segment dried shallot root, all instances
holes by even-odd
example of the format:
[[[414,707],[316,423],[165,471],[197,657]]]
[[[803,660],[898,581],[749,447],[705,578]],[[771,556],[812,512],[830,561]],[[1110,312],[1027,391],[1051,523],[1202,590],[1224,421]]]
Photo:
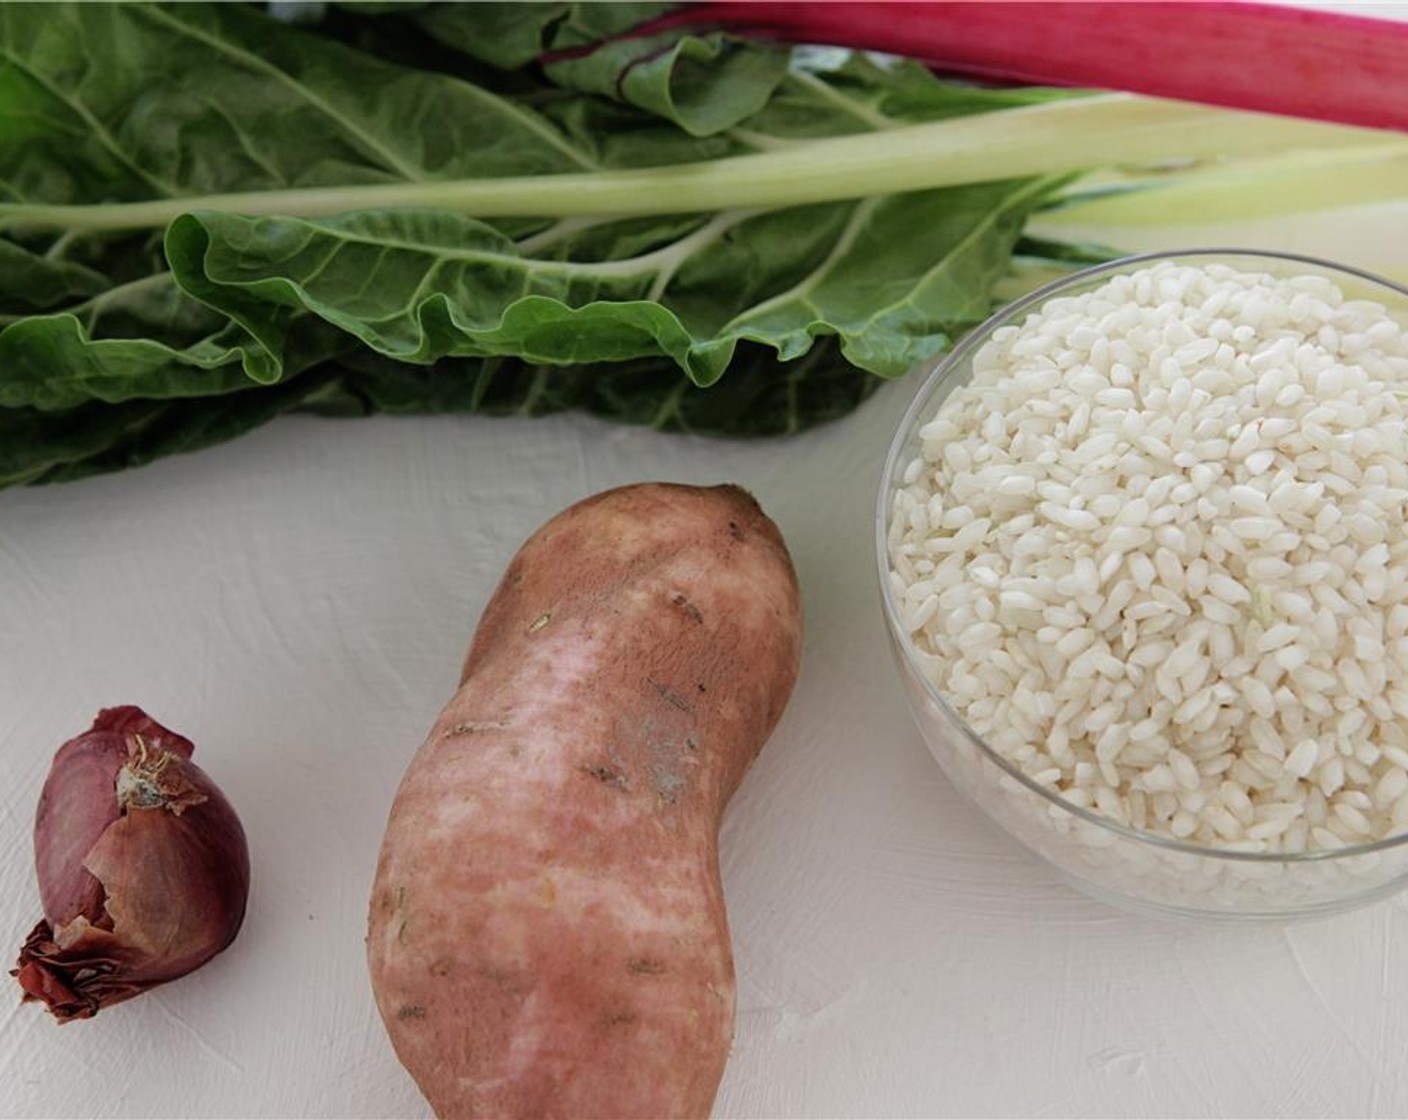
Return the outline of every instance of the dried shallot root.
[[[125,706],[102,710],[89,730],[64,744],[56,754],[40,798],[35,827],[36,864],[44,915],[21,949],[15,975],[27,1001],[42,1001],[60,1022],[92,1017],[99,1010],[198,968],[234,941],[245,912],[250,873],[246,836],[233,808],[207,775],[191,761],[192,742],[158,724],[137,707]]]

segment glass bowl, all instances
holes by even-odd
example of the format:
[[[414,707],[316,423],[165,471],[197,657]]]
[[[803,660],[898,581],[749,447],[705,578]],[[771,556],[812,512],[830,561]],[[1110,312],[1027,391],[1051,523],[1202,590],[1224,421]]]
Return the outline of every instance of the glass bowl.
[[[920,656],[904,628],[892,589],[888,539],[891,507],[906,466],[919,454],[919,430],[932,419],[953,390],[971,380],[973,356],[1001,327],[1018,322],[1049,299],[1094,289],[1113,276],[1168,260],[1202,264],[1221,263],[1280,276],[1315,274],[1333,279],[1349,298],[1373,298],[1402,322],[1408,322],[1408,290],[1358,270],[1303,256],[1228,249],[1211,249],[1142,254],[1107,263],[1061,278],[1001,309],[932,367],[899,426],[885,462],[876,510],[876,546],[883,613],[907,698],[925,743],[951,782],[997,824],[1077,887],[1107,903],[1164,917],[1279,920],[1348,910],[1386,896],[1408,884],[1408,834],[1328,851],[1287,854],[1227,850],[1137,830],[1072,802],[1032,780],[1000,755],[964,721],[922,670]]]

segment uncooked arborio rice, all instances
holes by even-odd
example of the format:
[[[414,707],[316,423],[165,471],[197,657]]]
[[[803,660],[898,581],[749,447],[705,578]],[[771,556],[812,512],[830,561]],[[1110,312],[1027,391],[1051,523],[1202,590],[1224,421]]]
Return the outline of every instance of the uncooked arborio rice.
[[[1408,332],[1377,303],[1347,299],[1333,282],[1313,275],[1288,278],[1167,262],[1112,279],[1094,291],[1047,302],[1017,326],[1002,327],[974,356],[972,383],[955,391],[921,432],[922,455],[908,465],[894,500],[889,540],[895,598],[930,678],[977,733],[1027,775],[1072,802],[1149,832],[1245,851],[1302,852],[1362,843],[1408,829]]]

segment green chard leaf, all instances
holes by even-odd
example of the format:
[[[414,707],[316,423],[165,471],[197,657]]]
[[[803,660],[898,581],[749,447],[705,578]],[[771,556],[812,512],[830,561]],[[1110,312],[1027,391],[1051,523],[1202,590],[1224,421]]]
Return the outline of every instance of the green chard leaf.
[[[541,2],[537,3],[488,1],[474,4],[474,12],[462,12],[463,4],[449,3],[428,5],[414,14],[414,22],[434,39],[476,60],[504,70],[517,70],[534,63],[541,54],[552,48],[554,33],[580,6],[572,3]],[[609,4],[595,5],[607,9],[618,9],[626,5]]]
[[[236,188],[246,190],[473,175],[478,167],[506,174],[574,170],[591,164],[533,112],[444,76],[403,70],[318,38],[287,31],[242,6],[58,5],[0,5],[0,190],[12,197],[65,203],[107,198],[170,197]],[[50,316],[0,315],[0,405],[66,409],[88,398],[112,402],[139,398],[197,397],[279,380],[354,344],[308,316],[288,316],[274,356],[228,316],[216,313],[178,286],[163,262],[127,281],[123,264],[134,243],[129,235],[81,238],[69,251],[76,259],[49,258],[0,240],[0,265],[17,265],[0,284],[0,299],[25,290]],[[126,48],[111,63],[89,66],[107,41]],[[60,121],[63,127],[38,138],[25,130],[34,119]],[[436,130],[415,127],[421,114],[434,116]],[[65,292],[79,301],[63,306]]]
[[[0,4],[0,202],[78,206],[170,199],[183,214],[161,233],[0,231],[0,484],[78,477],[219,441],[293,408],[349,416],[374,411],[546,412],[569,407],[666,429],[736,435],[793,432],[853,409],[880,376],[900,376],[987,313],[1027,216],[1049,199],[1056,180],[1030,179],[889,195],[877,168],[875,196],[859,201],[653,217],[477,220],[459,213],[390,207],[323,218],[253,217],[185,205],[203,195],[631,169],[699,161],[1069,96],[1042,90],[994,90],[938,80],[916,65],[828,50],[778,48],[719,35],[669,34],[565,54],[667,10],[664,4],[333,5],[319,28],[282,25],[248,4]],[[1028,242],[1028,252],[1059,257],[1064,247]]]
[[[566,57],[547,65],[547,73],[555,83],[567,88],[619,99],[673,122],[692,136],[709,136],[732,127],[761,111],[788,73],[789,52],[781,48],[758,47],[719,33],[703,36],[667,34],[610,42],[581,57]]]
[[[794,434],[851,412],[882,383],[846,361],[832,338],[816,345],[802,360],[781,364],[768,349],[742,343],[729,378],[708,390],[695,385],[667,360],[645,359],[566,366],[535,365],[516,358],[446,358],[428,366],[408,365],[362,352],[344,364],[341,380],[301,407],[328,415],[447,413],[535,416],[570,410],[584,410],[612,420],[661,430],[713,436],[756,437]]]
[[[206,399],[166,400],[134,400],[113,406],[92,402],[67,410],[0,409],[0,486],[67,481],[142,465],[166,456],[203,449],[242,435],[319,394],[333,375],[330,371],[253,392],[243,392]]]
[[[0,324],[33,310],[43,309],[95,295],[108,287],[109,282],[102,274],[75,262],[48,258],[0,237]]]
[[[68,481],[145,464],[167,455],[202,449],[236,437],[285,413],[300,411],[331,417],[359,417],[381,412],[393,414],[471,413],[533,417],[579,409],[611,420],[671,432],[737,438],[790,435],[849,414],[882,383],[845,361],[833,339],[820,342],[801,360],[781,365],[767,348],[740,345],[734,375],[710,390],[695,386],[671,362],[653,359],[548,367],[510,358],[450,358],[428,365],[408,365],[362,351],[269,388],[195,400],[134,400],[111,406],[92,402],[66,410],[0,409],[0,486]]]
[[[837,334],[850,361],[881,376],[900,376],[987,313],[991,287],[1004,270],[1024,219],[1051,187],[1048,183],[1020,180],[761,213],[723,212],[670,242],[629,257],[583,260],[526,258],[510,240],[479,221],[440,211],[366,212],[319,220],[244,217],[200,212],[175,221],[168,234],[167,253],[182,288],[245,327],[266,349],[250,358],[252,374],[277,381],[290,321],[304,311],[342,329],[376,352],[401,361],[427,362],[448,356],[520,356],[530,361],[561,364],[667,355],[701,386],[719,381],[741,339],[772,346],[783,360],[803,355],[818,335]]]

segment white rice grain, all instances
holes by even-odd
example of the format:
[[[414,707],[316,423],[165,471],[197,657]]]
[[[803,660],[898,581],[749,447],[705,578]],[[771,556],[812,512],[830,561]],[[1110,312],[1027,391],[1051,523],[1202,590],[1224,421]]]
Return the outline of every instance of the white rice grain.
[[[891,592],[931,679],[996,750],[1071,802],[1167,836],[1248,850],[1314,852],[1408,830],[1408,499],[1408,330],[1376,303],[1347,300],[1329,281],[1164,262],[1048,304],[994,335],[973,357],[973,375],[918,432],[919,453],[901,469],[888,532]]]

